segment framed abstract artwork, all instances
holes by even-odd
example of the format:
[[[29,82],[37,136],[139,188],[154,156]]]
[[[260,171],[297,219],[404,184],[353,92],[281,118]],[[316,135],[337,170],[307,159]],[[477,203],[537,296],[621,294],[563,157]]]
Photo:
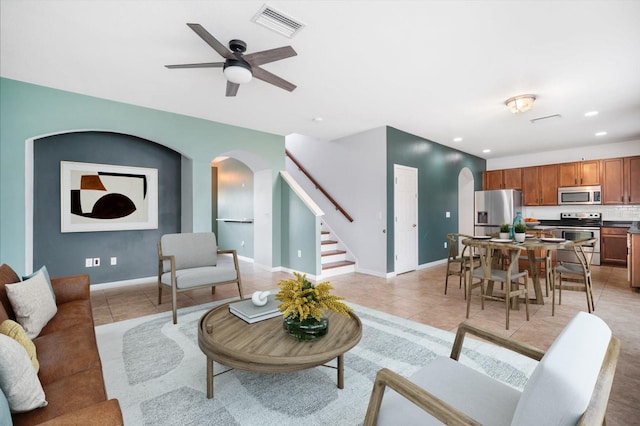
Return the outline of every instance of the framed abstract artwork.
[[[100,164],[61,161],[61,233],[78,232],[111,231],[125,230],[158,229],[158,192],[157,169]]]

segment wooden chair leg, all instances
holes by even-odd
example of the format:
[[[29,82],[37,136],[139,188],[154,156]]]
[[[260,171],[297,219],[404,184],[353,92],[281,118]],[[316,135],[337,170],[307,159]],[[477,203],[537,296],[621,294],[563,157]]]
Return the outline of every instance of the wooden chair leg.
[[[524,277],[525,298],[526,320],[529,321],[530,319],[529,310],[529,306],[528,287],[528,279],[526,275]]]
[[[552,273],[551,289],[552,291],[552,316],[554,316],[555,312],[555,298],[556,278],[556,274],[555,269]]]
[[[158,286],[158,304],[159,306],[162,302],[162,284],[159,283]]]
[[[172,285],[172,308],[173,320],[173,324],[177,324],[177,293],[175,285],[176,284]]]

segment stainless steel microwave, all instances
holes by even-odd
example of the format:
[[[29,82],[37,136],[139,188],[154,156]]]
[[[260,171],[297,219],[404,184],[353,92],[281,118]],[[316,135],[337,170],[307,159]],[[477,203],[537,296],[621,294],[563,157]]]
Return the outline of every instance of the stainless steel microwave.
[[[558,187],[558,205],[601,205],[601,186],[578,186],[574,187]]]

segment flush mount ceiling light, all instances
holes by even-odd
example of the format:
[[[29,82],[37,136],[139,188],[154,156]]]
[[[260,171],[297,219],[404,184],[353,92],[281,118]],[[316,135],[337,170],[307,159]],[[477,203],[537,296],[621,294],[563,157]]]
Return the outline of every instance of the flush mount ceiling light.
[[[536,95],[521,95],[510,98],[505,101],[505,105],[507,105],[512,113],[516,114],[525,112],[529,110],[532,106],[536,99]]]

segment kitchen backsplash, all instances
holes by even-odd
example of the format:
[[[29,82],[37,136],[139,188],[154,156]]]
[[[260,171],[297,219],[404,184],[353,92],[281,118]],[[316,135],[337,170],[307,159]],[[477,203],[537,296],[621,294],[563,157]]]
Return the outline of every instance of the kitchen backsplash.
[[[545,220],[559,220],[561,212],[601,212],[604,221],[640,221],[640,205],[622,205],[618,206],[600,205],[565,205],[561,206],[526,206],[522,208],[522,213],[524,217],[532,217]]]

